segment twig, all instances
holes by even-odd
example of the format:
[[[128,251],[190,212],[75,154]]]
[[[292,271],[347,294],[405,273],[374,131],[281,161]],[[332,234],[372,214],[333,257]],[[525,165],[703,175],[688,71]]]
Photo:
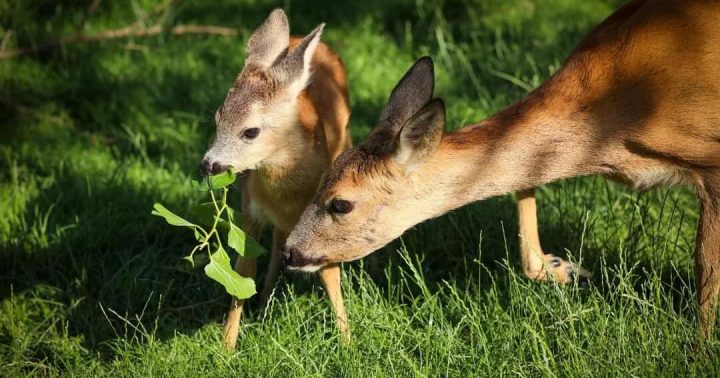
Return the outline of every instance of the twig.
[[[62,37],[57,40],[36,46],[5,50],[11,31],[7,32],[0,46],[0,59],[4,59],[41,52],[70,44],[82,42],[94,42],[114,39],[134,37],[146,37],[160,34],[164,32],[174,35],[197,34],[203,34],[227,36],[234,36],[238,34],[237,30],[233,28],[210,25],[177,25],[173,27],[168,27],[164,25],[171,8],[181,2],[181,0],[167,0],[158,4],[149,12],[142,14],[132,23],[125,27],[103,31],[90,35],[80,32],[66,37]],[[100,5],[102,0],[94,0],[88,9],[87,15],[94,13]],[[148,18],[157,18],[153,26],[147,26]]]
[[[132,25],[117,29],[109,30],[90,35],[80,33],[38,46],[6,50],[7,51],[0,51],[0,59],[5,59],[39,52],[70,44],[82,42],[92,42],[115,39],[133,37],[146,37],[160,34],[166,31],[170,34],[174,35],[197,34],[203,34],[227,36],[234,36],[238,34],[237,30],[233,28],[210,25],[177,25],[168,29],[156,24],[150,27],[142,27],[136,23]]]
[[[239,32],[233,28],[216,26],[210,25],[177,25],[171,29],[171,33],[175,35],[192,34],[207,34],[227,36],[227,37],[236,36]]]

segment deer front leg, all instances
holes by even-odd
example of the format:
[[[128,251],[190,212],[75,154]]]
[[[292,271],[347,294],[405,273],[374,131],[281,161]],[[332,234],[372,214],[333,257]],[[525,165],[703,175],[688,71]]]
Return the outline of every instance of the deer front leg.
[[[700,199],[701,211],[696,242],[696,276],[699,307],[700,333],[703,338],[710,338],[713,332],[716,320],[718,305],[717,300],[720,289],[720,196],[720,182],[716,190],[706,187],[698,191]]]
[[[341,282],[341,272],[339,264],[333,264],[321,269],[318,274],[325,289],[335,314],[339,331],[344,342],[349,343],[351,339],[351,333],[342,295]]]
[[[233,297],[225,320],[223,332],[223,344],[226,349],[231,350],[235,349],[239,331],[239,327],[243,311],[244,300]],[[256,259],[246,258],[239,256],[233,269],[242,276],[255,279],[257,268]],[[243,223],[243,230],[251,237],[257,241],[262,230],[261,226],[248,217]],[[250,197],[247,188],[247,176],[243,176],[239,179],[242,190],[242,208],[244,214],[249,214],[249,205]]]
[[[236,346],[239,330],[240,321],[242,317],[244,300],[233,297],[225,321],[223,333],[223,345],[228,350],[234,350]],[[239,256],[234,268],[241,276],[248,277],[254,279],[256,275],[257,267],[255,258],[246,258]]]
[[[551,275],[555,281],[562,283],[570,283],[576,280],[581,281],[587,280],[592,274],[588,271],[565,260],[551,254],[543,252],[540,242],[538,230],[536,202],[534,188],[517,193],[520,241],[521,259],[524,274],[530,279],[539,280],[549,280]]]
[[[281,249],[284,244],[288,234],[275,227],[273,231],[273,245],[268,268],[260,298],[261,309],[265,307],[270,296],[275,288],[281,265]]]

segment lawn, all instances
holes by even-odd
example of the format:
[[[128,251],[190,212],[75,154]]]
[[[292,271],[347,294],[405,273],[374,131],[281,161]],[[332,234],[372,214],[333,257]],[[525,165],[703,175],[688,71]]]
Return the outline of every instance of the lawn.
[[[595,273],[588,288],[525,280],[519,265],[515,199],[510,195],[473,204],[407,231],[402,238],[363,260],[343,265],[344,288],[354,340],[343,346],[334,327],[332,311],[315,276],[284,273],[266,309],[251,300],[236,352],[224,352],[220,346],[222,321],[230,299],[221,287],[183,259],[194,241],[191,234],[171,227],[149,214],[156,200],[183,214],[200,199],[189,183],[214,133],[213,115],[242,66],[245,40],[275,6],[287,10],[293,33],[306,33],[323,20],[328,24],[323,39],[342,56],[348,70],[353,113],[350,126],[356,143],[362,140],[379,116],[390,90],[416,58],[428,54],[434,58],[438,81],[435,93],[447,102],[449,129],[485,118],[520,98],[554,72],[581,37],[622,3],[618,0],[500,0],[330,1],[179,1],[165,14],[164,25],[205,24],[238,28],[238,36],[167,34],[70,44],[0,61],[0,376],[446,376],[719,376],[720,340],[698,342],[693,264],[698,205],[691,190],[679,188],[637,192],[594,176],[555,183],[538,190],[540,230],[545,249],[579,262]],[[0,37],[5,49],[42,45],[80,30],[89,35],[157,17],[153,1],[92,1],[0,0]],[[260,241],[269,246],[271,237],[267,232]]]

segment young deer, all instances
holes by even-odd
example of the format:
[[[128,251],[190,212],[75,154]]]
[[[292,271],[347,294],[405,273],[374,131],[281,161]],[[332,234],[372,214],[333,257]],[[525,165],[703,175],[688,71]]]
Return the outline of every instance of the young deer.
[[[291,267],[317,269],[328,264],[359,259],[384,245],[414,225],[476,200],[523,190],[570,177],[600,174],[626,181],[639,189],[681,183],[696,187],[701,213],[697,235],[696,272],[701,332],[709,337],[715,323],[717,294],[720,289],[720,32],[720,1],[641,0],[630,2],[605,20],[580,43],[557,73],[518,103],[482,122],[443,135],[445,112],[443,101],[432,98],[433,82],[432,62],[427,57],[417,62],[394,89],[378,124],[366,141],[338,157],[287,241],[284,256]]]
[[[303,210],[314,194],[323,173],[340,153],[352,146],[347,128],[350,111],[345,70],[341,59],[319,39],[325,25],[320,25],[304,38],[289,37],[288,21],[283,11],[278,9],[272,12],[266,21],[253,33],[248,42],[245,66],[215,116],[217,131],[214,143],[202,159],[201,170],[205,173],[219,173],[231,166],[238,172],[248,172],[242,176],[242,209],[246,219],[243,229],[253,237],[258,238],[263,223],[269,222],[273,227],[273,244],[270,262],[260,299],[263,304],[274,288],[280,266],[280,250]],[[340,271],[338,265],[329,264],[319,274],[335,312],[341,333],[348,338],[347,320],[340,287]],[[235,348],[243,305],[243,301],[234,298],[227,316],[224,331],[224,342],[227,348]],[[234,268],[241,275],[251,277],[256,275],[256,260],[239,257]]]

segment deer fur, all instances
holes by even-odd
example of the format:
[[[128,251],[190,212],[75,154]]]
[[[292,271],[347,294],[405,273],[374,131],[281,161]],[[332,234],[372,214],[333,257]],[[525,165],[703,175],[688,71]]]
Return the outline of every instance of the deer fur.
[[[243,213],[246,217],[243,229],[256,239],[265,223],[273,226],[273,244],[268,270],[260,298],[261,304],[266,302],[275,285],[281,264],[280,250],[303,210],[314,194],[323,173],[339,154],[352,146],[347,128],[350,112],[346,75],[342,61],[331,49],[320,41],[323,25],[319,26],[304,38],[290,37],[288,22],[284,12],[278,9],[272,12],[266,21],[253,33],[248,42],[245,66],[216,114],[217,133],[213,144],[206,154],[201,165],[205,173],[216,173],[232,166],[236,171],[243,172],[241,179]],[[328,265],[319,275],[335,311],[341,332],[346,337],[350,336],[340,286],[340,270],[338,265]],[[235,348],[244,301],[234,298],[226,318],[224,329],[224,341],[226,348]],[[255,259],[239,257],[234,268],[241,275],[254,278],[257,270]],[[255,137],[249,138],[246,133],[251,128],[257,129]]]
[[[427,57],[418,61],[400,82],[391,95],[380,122],[365,142],[339,156],[287,241],[286,252],[290,266],[320,268],[327,264],[359,259],[388,243],[413,225],[477,200],[520,191],[530,211],[530,221],[520,227],[529,245],[539,246],[534,203],[531,188],[566,178],[599,174],[642,188],[681,183],[695,187],[701,210],[697,236],[696,269],[701,331],[708,336],[715,324],[717,296],[720,289],[720,32],[720,2],[696,0],[635,0],[622,7],[588,34],[555,74],[522,100],[484,121],[444,134],[445,112],[443,101],[432,98],[433,77],[432,62]],[[328,205],[340,200],[352,203],[352,212],[334,213]]]

